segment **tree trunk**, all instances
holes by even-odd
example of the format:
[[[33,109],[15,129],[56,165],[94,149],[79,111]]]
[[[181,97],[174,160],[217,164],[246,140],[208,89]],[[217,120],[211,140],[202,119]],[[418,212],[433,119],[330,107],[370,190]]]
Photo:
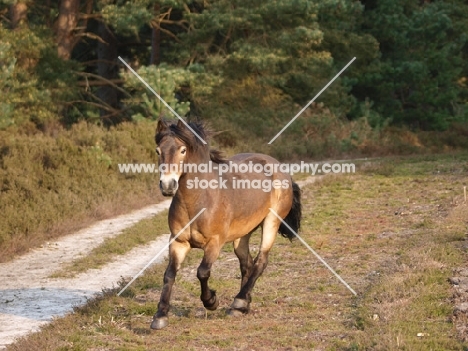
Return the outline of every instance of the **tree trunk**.
[[[23,2],[18,2],[11,5],[9,9],[9,14],[11,22],[11,26],[12,30],[17,30],[28,27],[28,17],[27,19],[28,11],[28,7],[27,3]],[[22,54],[24,55],[18,55],[16,65],[20,70],[27,70],[33,67],[38,63],[38,59],[31,56]]]
[[[27,14],[28,8],[26,3],[21,2],[17,2],[17,3],[11,5],[10,8],[10,13],[11,27],[12,29],[16,29],[27,23]]]
[[[160,12],[160,5],[159,3],[155,3],[154,8],[154,13],[155,19],[152,30],[152,40],[150,65],[159,65],[160,63],[160,22],[159,18]]]
[[[118,57],[117,48],[117,40],[114,34],[108,26],[104,22],[99,22],[98,33],[103,42],[98,41],[97,54],[98,52],[98,75],[108,80],[112,80],[118,77],[118,68],[117,61]],[[109,126],[119,122],[119,113],[118,109],[119,105],[119,95],[117,90],[110,85],[108,85],[99,87],[97,94],[98,97],[105,106],[106,104],[106,109],[101,109],[100,114],[102,120],[105,125]]]
[[[79,14],[80,0],[60,0],[59,13],[55,27],[58,56],[65,60],[69,60],[73,49],[77,42],[74,32],[77,26],[79,18]]]

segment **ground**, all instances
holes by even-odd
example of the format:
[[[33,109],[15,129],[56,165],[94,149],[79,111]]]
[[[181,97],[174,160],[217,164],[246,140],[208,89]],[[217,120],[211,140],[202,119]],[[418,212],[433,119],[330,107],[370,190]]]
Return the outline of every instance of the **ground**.
[[[240,272],[231,245],[227,245],[213,268],[211,284],[220,297],[220,308],[215,312],[205,311],[200,301],[196,270],[202,253],[193,249],[176,280],[169,326],[162,331],[150,331],[149,325],[158,301],[165,264],[154,265],[121,296],[116,296],[117,289],[105,290],[104,295],[75,310],[73,314],[55,320],[38,332],[9,345],[8,350],[40,349],[49,350],[270,350],[464,350],[468,347],[466,326],[467,298],[467,260],[468,208],[462,188],[468,185],[468,154],[449,156],[434,156],[377,161],[359,164],[355,175],[326,176],[315,182],[302,186],[303,202],[303,219],[300,235],[358,293],[356,297],[297,240],[291,242],[279,236],[272,250],[268,267],[254,289],[251,314],[238,318],[228,318],[225,312],[239,288]],[[258,234],[253,237],[253,246],[258,245]]]
[[[152,217],[168,208],[170,201],[163,202],[108,220],[103,220],[90,227],[55,242],[50,242],[10,262],[0,264],[0,280],[3,284],[0,288],[0,348],[10,344],[15,338],[36,330],[54,318],[62,316],[72,311],[74,306],[85,304],[88,298],[92,298],[104,288],[115,286],[122,275],[126,276],[136,274],[154,256],[154,252],[163,248],[167,241],[168,235],[163,236],[147,245],[116,259],[97,269],[89,269],[76,276],[55,278],[51,276],[54,272],[68,266],[68,262],[73,262],[89,255],[92,250],[102,244],[107,239],[111,239],[121,234],[124,229],[132,226],[148,217]]]

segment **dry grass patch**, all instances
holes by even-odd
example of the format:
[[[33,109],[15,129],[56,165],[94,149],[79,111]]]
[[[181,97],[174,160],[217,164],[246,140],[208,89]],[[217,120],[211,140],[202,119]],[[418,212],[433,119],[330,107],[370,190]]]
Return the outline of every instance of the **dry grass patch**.
[[[65,265],[59,270],[50,275],[51,278],[70,278],[85,271],[98,268],[113,260],[118,255],[123,255],[140,245],[145,245],[151,241],[156,240],[159,236],[170,232],[167,221],[168,211],[164,211],[159,214],[151,218],[142,220],[133,226],[125,230],[117,236],[112,238],[108,238],[102,243],[85,256],[79,258]]]

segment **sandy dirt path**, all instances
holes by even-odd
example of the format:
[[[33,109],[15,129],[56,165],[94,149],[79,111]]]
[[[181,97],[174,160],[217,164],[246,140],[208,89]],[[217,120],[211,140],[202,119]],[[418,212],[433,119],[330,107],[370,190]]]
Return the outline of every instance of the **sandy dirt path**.
[[[164,246],[168,240],[168,235],[161,236],[156,240],[142,247],[138,247],[121,257],[99,269],[92,269],[71,279],[52,279],[47,277],[62,265],[90,252],[107,238],[113,237],[139,221],[153,216],[169,207],[170,199],[159,204],[149,206],[137,211],[111,219],[101,221],[74,234],[66,236],[57,241],[49,243],[14,260],[0,265],[0,349],[13,342],[15,338],[37,330],[46,323],[71,311],[75,306],[84,304],[87,299],[101,292],[103,288],[109,288],[114,287],[122,276],[129,277],[137,274]],[[166,253],[160,256],[159,261],[164,259]]]

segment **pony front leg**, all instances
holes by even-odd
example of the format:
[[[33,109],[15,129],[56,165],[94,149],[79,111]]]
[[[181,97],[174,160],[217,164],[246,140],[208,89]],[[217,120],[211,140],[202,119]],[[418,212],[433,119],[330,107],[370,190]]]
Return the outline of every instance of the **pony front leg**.
[[[160,301],[158,305],[158,309],[149,328],[158,330],[168,326],[168,314],[170,306],[170,300],[172,289],[176,275],[187,254],[190,250],[190,246],[188,242],[181,242],[175,241],[170,245],[169,252],[169,263],[164,275],[164,284],[161,293]]]
[[[219,255],[220,249],[220,245],[213,239],[204,249],[204,256],[200,265],[197,271],[197,278],[199,279],[201,287],[201,293],[200,298],[202,301],[205,308],[209,310],[216,310],[219,304],[219,302],[216,295],[216,291],[209,289],[208,282],[210,276],[212,264],[215,262]]]

